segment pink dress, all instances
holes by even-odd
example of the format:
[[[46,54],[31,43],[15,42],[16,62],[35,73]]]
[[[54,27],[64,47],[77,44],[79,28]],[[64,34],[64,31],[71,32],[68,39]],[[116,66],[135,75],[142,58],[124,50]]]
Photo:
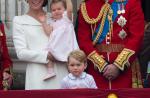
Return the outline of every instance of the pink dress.
[[[62,18],[58,20],[54,20],[51,18],[48,19],[48,24],[52,25],[53,26],[53,30],[51,34],[50,33],[49,41],[47,47],[48,51],[50,51],[50,53],[54,56],[56,60],[66,62],[67,60],[68,54],[72,51],[79,48],[78,47],[78,46],[74,30],[74,27],[72,21],[68,18],[67,13],[66,11],[65,11]]]

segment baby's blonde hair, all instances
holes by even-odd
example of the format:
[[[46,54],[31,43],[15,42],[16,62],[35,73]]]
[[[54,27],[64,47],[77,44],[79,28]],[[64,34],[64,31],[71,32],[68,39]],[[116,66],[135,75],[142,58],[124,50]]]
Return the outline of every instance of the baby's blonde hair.
[[[85,63],[86,65],[87,61],[87,58],[85,53],[83,52],[85,51],[79,50],[75,50],[71,52],[68,57],[68,62],[69,64],[69,59],[70,57],[74,58],[80,62]]]
[[[66,4],[65,0],[52,0],[50,4],[50,9],[51,11],[51,6],[56,3],[61,2],[62,2],[63,5],[66,10]]]

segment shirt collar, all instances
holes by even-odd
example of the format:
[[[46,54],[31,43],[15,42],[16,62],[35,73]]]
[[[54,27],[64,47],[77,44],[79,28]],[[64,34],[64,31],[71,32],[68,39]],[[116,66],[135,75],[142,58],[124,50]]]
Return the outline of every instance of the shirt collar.
[[[86,73],[84,72],[83,71],[79,77],[74,76],[71,72],[68,76],[69,78],[73,80],[80,79],[84,79],[86,77]]]

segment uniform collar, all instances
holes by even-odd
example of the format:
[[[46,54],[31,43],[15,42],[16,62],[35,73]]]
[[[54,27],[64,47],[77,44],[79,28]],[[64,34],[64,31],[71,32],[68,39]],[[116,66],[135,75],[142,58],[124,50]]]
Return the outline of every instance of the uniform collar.
[[[85,72],[81,72],[83,73],[78,77],[77,77],[70,73],[68,76],[70,79],[75,80],[79,78],[80,79],[84,79],[86,77],[86,73]]]

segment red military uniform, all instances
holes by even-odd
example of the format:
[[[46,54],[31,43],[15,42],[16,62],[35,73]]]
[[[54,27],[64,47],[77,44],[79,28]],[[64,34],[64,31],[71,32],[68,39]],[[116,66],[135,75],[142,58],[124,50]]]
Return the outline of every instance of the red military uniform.
[[[0,89],[2,89],[2,82],[3,78],[2,75],[3,71],[10,71],[9,67],[13,64],[12,63],[8,54],[8,51],[6,43],[6,38],[4,30],[4,26],[0,20]]]
[[[117,78],[111,82],[112,84],[112,88],[125,88],[138,87],[142,87],[140,78],[139,67],[138,67],[134,65],[139,65],[138,64],[135,60],[136,55],[143,37],[144,31],[144,17],[141,8],[139,0],[111,0],[106,4],[105,0],[84,0],[86,1],[82,2],[81,7],[78,14],[77,35],[78,41],[80,48],[81,49],[85,51],[88,57],[88,60],[91,61],[88,65],[88,73],[93,75],[98,87],[101,88],[109,88],[109,84],[108,80],[104,78],[102,74],[103,70],[109,63],[115,65],[119,68],[121,72]],[[109,25],[105,27],[105,22]],[[99,25],[100,23],[100,29],[97,29]],[[95,69],[94,64],[98,69],[99,70]]]

